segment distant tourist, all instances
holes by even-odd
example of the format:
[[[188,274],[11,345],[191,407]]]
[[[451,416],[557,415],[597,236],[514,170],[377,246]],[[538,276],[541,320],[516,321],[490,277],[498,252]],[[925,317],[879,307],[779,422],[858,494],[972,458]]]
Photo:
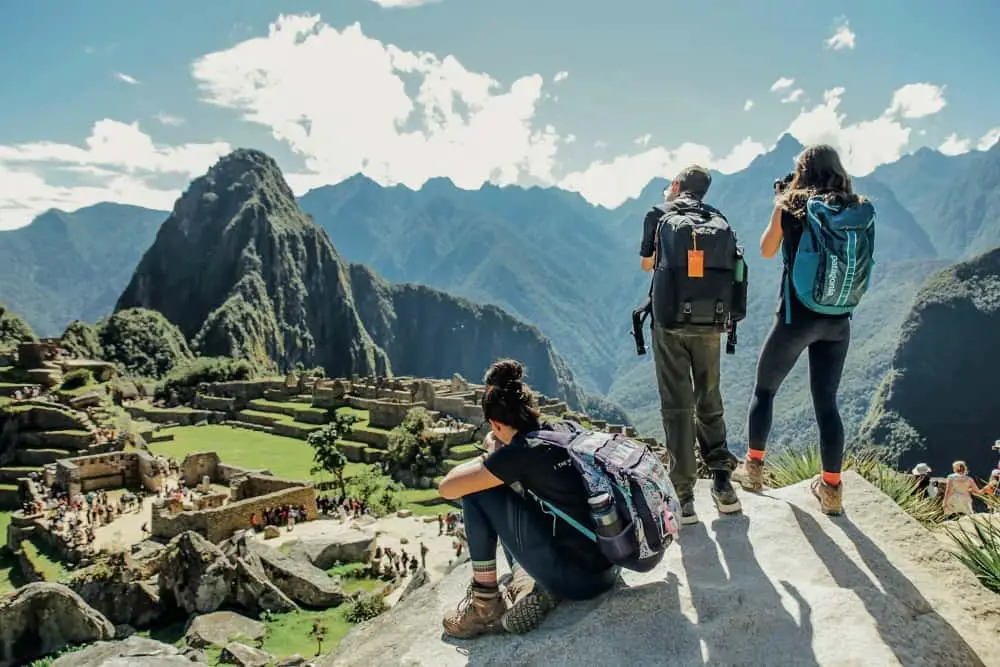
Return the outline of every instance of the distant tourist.
[[[564,422],[541,422],[528,388],[522,383],[523,369],[518,361],[497,361],[487,372],[481,406],[499,446],[493,453],[462,464],[451,470],[439,486],[439,493],[446,499],[461,499],[464,528],[474,576],[465,599],[443,619],[444,630],[454,637],[469,638],[493,632],[523,632],[535,628],[560,599],[589,599],[611,589],[620,571],[605,558],[596,544],[574,528],[544,513],[540,504],[524,495],[525,490],[550,500],[579,522],[591,520],[583,483],[564,450],[525,436],[539,430],[564,430],[570,427]],[[508,611],[498,584],[496,557],[498,539],[520,586],[507,589],[513,604]],[[531,577],[522,576],[529,569]]]
[[[982,489],[982,494],[991,498],[995,498],[998,503],[1000,503],[1000,468],[992,469],[989,481]],[[1000,504],[998,504],[991,509],[1000,510]]]
[[[968,469],[965,461],[955,461],[952,466],[954,472],[948,476],[943,500],[944,516],[971,515],[973,512],[973,501],[972,494],[978,493],[979,489],[975,482],[968,474]]]
[[[806,147],[797,158],[793,177],[776,200],[769,224],[759,241],[762,257],[771,258],[781,250],[784,269],[774,323],[761,349],[748,416],[749,451],[738,481],[748,490],[760,490],[763,485],[763,466],[765,451],[772,424],[774,397],[801,355],[808,350],[810,389],[819,430],[822,473],[813,480],[812,489],[824,513],[834,515],[842,513],[841,474],[845,441],[844,428],[836,400],[851,337],[851,310],[868,286],[867,277],[871,269],[875,211],[870,201],[854,193],[851,180],[836,150],[827,144]],[[820,271],[802,259],[804,249],[819,248],[817,257],[830,247],[829,262],[844,257],[850,265],[845,271],[830,272],[823,290],[814,290]],[[865,229],[861,233],[832,235],[826,231],[845,225]],[[837,291],[827,301],[827,289]]]
[[[932,469],[927,463],[918,463],[912,471],[916,484],[916,495],[921,496],[928,496],[929,492]]]

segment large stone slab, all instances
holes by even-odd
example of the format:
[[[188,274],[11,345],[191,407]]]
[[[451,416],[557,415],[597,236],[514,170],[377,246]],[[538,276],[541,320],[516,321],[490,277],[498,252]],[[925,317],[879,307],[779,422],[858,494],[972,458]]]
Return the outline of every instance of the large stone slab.
[[[113,642],[99,642],[84,649],[67,654],[55,660],[50,667],[208,667],[206,662],[195,662],[181,652],[177,647],[154,640],[137,636],[133,636],[123,641]]]
[[[346,597],[336,580],[323,571],[305,562],[288,557],[278,550],[262,542],[252,540],[248,542],[251,553],[260,561],[267,576],[273,584],[292,600],[301,605],[317,609],[333,607],[339,605]]]
[[[926,667],[1000,665],[1000,596],[990,593],[923,528],[867,482],[853,473],[845,475],[845,517],[823,516],[806,483],[758,495],[743,493],[744,516],[718,518],[711,502],[707,483],[699,483],[695,504],[704,523],[684,528],[679,544],[672,546],[660,566],[647,574],[624,573],[625,585],[592,601],[561,604],[537,631],[521,636],[493,636],[466,641],[443,638],[440,618],[463,598],[472,570],[466,564],[434,586],[423,588],[380,617],[349,634],[334,653],[318,661],[318,667],[367,664],[392,665],[544,665],[548,667],[587,665],[758,665],[799,667],[864,665]]]
[[[333,567],[335,563],[368,562],[374,554],[376,543],[375,531],[366,531],[340,525],[330,520],[331,530],[320,536],[294,541],[290,544],[288,553],[290,557],[307,562],[323,570]]]
[[[220,611],[193,617],[185,635],[188,645],[198,648],[213,647],[223,648],[231,642],[239,640],[256,641],[264,636],[266,629],[263,623],[229,611]]]

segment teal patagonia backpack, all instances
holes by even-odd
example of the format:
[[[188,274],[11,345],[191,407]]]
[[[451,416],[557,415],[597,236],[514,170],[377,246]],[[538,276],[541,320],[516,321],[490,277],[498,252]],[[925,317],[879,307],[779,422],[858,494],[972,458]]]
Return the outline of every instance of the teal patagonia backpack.
[[[791,309],[788,291],[792,288],[802,304],[814,312],[829,315],[851,314],[869,288],[874,264],[874,254],[876,211],[872,203],[866,199],[850,207],[831,206],[821,198],[813,197],[807,202],[804,229],[790,274],[786,270],[785,322],[791,323]]]

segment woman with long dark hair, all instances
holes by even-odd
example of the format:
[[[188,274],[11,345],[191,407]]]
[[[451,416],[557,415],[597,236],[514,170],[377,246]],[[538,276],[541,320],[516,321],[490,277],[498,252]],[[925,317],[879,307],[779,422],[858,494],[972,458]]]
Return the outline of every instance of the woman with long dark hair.
[[[523,368],[518,361],[506,360],[495,362],[486,373],[482,407],[494,443],[492,453],[452,469],[438,487],[442,498],[461,499],[469,554],[474,574],[468,593],[455,612],[447,614],[442,624],[449,635],[465,638],[501,631],[522,633],[535,628],[560,599],[589,599],[613,587],[620,570],[606,559],[597,545],[567,523],[545,512],[531,494],[547,501],[584,525],[588,522],[589,512],[584,486],[566,451],[531,436],[540,430],[573,431],[580,427],[566,421],[542,422],[527,386],[522,382]],[[506,594],[512,605],[508,610],[498,586],[496,560],[498,540],[514,575]]]
[[[826,514],[842,513],[841,473],[845,440],[844,429],[837,403],[837,394],[851,338],[850,314],[824,314],[805,305],[790,285],[798,249],[803,236],[809,203],[818,199],[832,211],[841,213],[853,207],[864,207],[855,212],[868,221],[874,220],[875,211],[870,202],[854,193],[851,181],[835,149],[827,145],[808,146],[797,158],[794,174],[786,189],[778,195],[768,226],[761,238],[760,247],[763,257],[771,258],[781,249],[784,266],[778,311],[773,325],[763,345],[757,365],[756,380],[748,416],[749,451],[738,479],[746,490],[756,491],[762,489],[765,448],[771,427],[774,397],[787,375],[803,352],[808,350],[811,393],[820,434],[822,473],[813,480],[812,489]]]

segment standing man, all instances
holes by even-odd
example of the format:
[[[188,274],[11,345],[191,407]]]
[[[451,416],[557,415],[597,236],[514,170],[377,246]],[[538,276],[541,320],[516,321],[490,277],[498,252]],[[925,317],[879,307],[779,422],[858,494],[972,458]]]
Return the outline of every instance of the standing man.
[[[694,486],[697,478],[696,439],[704,462],[713,473],[712,497],[720,514],[741,512],[741,503],[729,479],[738,461],[727,449],[723,402],[720,390],[721,333],[734,331],[733,322],[745,314],[745,273],[737,279],[744,284],[742,310],[734,290],[738,263],[745,270],[735,236],[722,213],[702,201],[711,183],[711,175],[704,167],[692,166],[683,170],[672,182],[664,203],[656,206],[645,216],[640,252],[642,270],[654,273],[651,288],[653,354],[667,448],[673,460],[671,475],[682,509],[681,524],[698,523],[694,507]]]

